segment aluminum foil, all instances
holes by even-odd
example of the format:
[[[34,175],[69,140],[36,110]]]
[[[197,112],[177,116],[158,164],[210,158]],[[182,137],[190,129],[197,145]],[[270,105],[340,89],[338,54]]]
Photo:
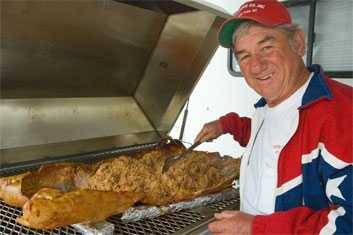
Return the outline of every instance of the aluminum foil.
[[[90,224],[79,223],[81,224],[73,224],[72,226],[80,232],[85,235],[113,235],[114,233],[114,224],[106,221],[102,221],[94,224],[90,223]]]
[[[186,209],[190,209],[193,208],[207,205],[211,203],[232,199],[238,197],[234,189],[228,189],[219,193],[199,197],[192,200],[171,204],[167,206],[139,206],[130,208],[122,214],[121,220],[125,222],[135,222],[144,219],[157,217],[165,214],[174,212]]]

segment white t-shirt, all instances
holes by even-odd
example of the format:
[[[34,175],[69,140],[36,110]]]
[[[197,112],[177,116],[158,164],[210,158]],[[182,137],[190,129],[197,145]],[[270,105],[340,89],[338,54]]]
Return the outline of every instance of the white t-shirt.
[[[264,113],[264,118],[253,143],[249,145],[250,151],[249,160],[249,164],[244,168],[246,177],[243,184],[242,211],[255,215],[257,215],[273,213],[275,208],[275,191],[277,183],[277,167],[278,157],[282,149],[286,144],[297,129],[299,118],[298,106],[301,107],[302,98],[312,76],[311,74],[307,82],[286,100],[274,107],[264,106],[261,111]]]

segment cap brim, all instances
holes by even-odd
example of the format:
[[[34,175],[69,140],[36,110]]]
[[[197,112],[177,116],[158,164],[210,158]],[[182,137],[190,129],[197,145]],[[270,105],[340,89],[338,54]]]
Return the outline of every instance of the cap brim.
[[[232,39],[234,32],[241,23],[241,22],[245,20],[239,19],[231,19],[227,21],[221,26],[221,28],[219,32],[219,41],[220,45],[226,48],[231,48],[233,44]]]

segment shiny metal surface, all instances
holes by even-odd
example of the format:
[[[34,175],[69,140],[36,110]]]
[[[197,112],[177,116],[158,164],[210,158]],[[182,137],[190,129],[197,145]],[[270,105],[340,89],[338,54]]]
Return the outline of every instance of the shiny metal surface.
[[[157,141],[171,129],[181,109],[217,47],[217,31],[224,19],[224,15],[221,11],[183,0],[171,1],[80,0],[76,1],[44,0],[25,0],[21,1],[1,0],[1,33],[0,68],[1,72],[0,89],[0,165],[5,164],[88,152],[120,146],[126,146]]]
[[[97,138],[92,139],[50,144],[15,148],[7,149],[0,150],[0,168],[5,167],[9,164],[18,163],[22,163],[26,161],[39,160],[54,160],[60,156],[74,155],[100,151],[104,150],[123,146],[127,146],[139,144],[140,145],[146,143],[155,143],[159,138],[154,131],[150,132],[131,134],[117,136]]]
[[[78,98],[66,99],[38,99],[2,100],[1,109],[1,118],[0,125],[3,135],[1,146],[2,149],[35,145],[44,144],[56,143],[101,137],[152,131],[153,130],[144,115],[131,97],[117,97],[115,98],[88,98],[82,99]]]
[[[214,15],[204,11],[198,11],[169,16],[156,47],[147,66],[144,76],[135,93],[135,97],[144,111],[150,118],[156,128],[162,133],[168,131],[174,122],[178,114],[201,74],[217,47],[217,36],[218,28],[222,21]]]
[[[115,97],[113,98],[82,98],[60,99],[3,99],[0,107],[1,117],[0,115],[1,144],[3,163],[24,160],[30,160],[38,156],[59,156],[63,154],[78,153],[110,148],[116,146],[122,146],[155,141],[158,139],[152,127],[132,97]],[[141,139],[143,136],[145,140]]]
[[[34,0],[12,1],[0,1],[1,7],[1,94],[3,98],[60,98],[83,97],[104,97],[132,95],[141,79],[150,55],[158,39],[167,16],[160,13],[110,0],[95,0],[73,1],[47,0],[42,1]]]

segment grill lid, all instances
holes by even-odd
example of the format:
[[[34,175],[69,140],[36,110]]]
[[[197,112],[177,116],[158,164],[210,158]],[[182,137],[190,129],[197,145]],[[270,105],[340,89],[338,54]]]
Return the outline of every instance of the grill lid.
[[[47,1],[27,0],[25,1],[1,1],[2,17],[1,48],[1,75],[0,132],[1,139],[0,166],[23,161],[95,151],[109,148],[157,141],[170,130],[185,102],[201,75],[217,46],[217,31],[227,15],[219,9],[194,1],[185,0],[165,1],[127,1],[101,0],[67,1],[53,0]]]

